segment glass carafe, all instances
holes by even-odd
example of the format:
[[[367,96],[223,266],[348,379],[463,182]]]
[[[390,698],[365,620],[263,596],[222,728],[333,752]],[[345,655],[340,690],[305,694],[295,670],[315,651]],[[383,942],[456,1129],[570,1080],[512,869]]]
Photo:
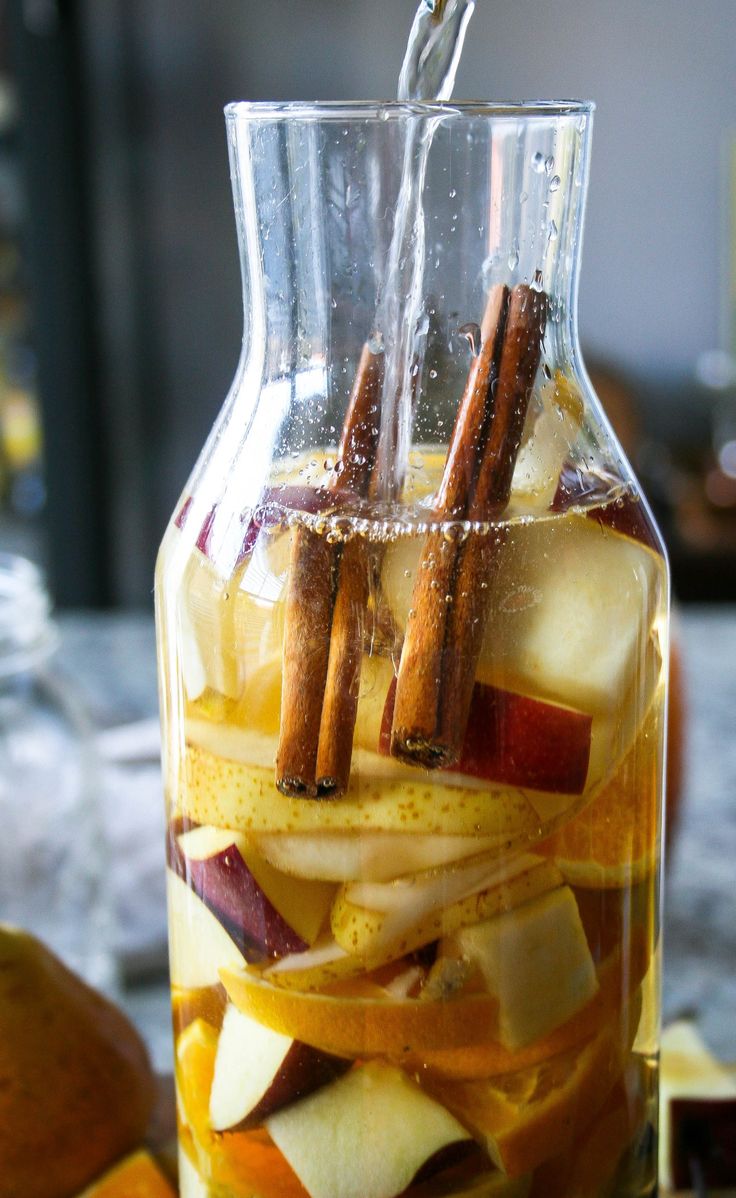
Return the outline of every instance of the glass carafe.
[[[669,577],[661,539],[585,374],[577,341],[576,292],[592,111],[587,103],[517,105],[233,105],[225,110],[246,307],[242,357],[229,397],[172,517],[159,557],[156,588],[168,825],[169,916],[182,1193],[269,1198],[393,1198],[399,1195],[614,1198],[654,1194],[659,973],[658,896]]]

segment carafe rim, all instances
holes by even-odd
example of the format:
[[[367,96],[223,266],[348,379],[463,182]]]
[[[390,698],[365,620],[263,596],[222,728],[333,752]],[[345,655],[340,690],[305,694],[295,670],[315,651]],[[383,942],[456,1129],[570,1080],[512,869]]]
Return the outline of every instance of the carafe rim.
[[[532,118],[546,118],[592,116],[596,106],[594,101],[573,99],[541,100],[522,101],[501,100],[497,101],[474,100],[431,102],[387,100],[313,101],[234,101],[224,106],[225,121],[250,120],[266,121],[287,119],[335,121],[354,120],[400,120],[408,116],[509,119]]]

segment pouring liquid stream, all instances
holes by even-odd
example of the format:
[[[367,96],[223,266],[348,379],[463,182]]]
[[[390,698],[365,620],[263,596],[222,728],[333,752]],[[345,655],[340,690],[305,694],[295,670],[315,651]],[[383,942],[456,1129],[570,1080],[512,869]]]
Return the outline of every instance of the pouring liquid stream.
[[[433,120],[417,120],[408,116],[401,178],[384,282],[378,299],[373,349],[385,353],[380,430],[377,457],[378,497],[391,501],[401,489],[410,443],[415,377],[420,372],[429,319],[423,311],[423,279],[425,232],[423,193],[428,157],[433,135],[441,116]],[[451,97],[466,31],[476,0],[421,0],[411,29],[398,84],[398,100],[406,103],[445,101]]]

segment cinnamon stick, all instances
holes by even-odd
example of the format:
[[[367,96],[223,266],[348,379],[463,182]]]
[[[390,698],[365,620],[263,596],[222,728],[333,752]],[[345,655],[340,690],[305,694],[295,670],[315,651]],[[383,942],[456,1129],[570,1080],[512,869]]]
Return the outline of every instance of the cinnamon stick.
[[[280,730],[276,761],[276,785],[283,794],[300,797],[317,797],[326,791],[317,782],[317,760],[326,687],[332,691],[352,693],[354,667],[350,644],[344,645],[344,632],[339,635],[346,664],[335,661],[330,675],[330,663],[334,655],[331,644],[336,606],[339,614],[338,627],[344,629],[346,607],[349,613],[352,605],[343,592],[354,576],[349,564],[345,571],[341,568],[345,551],[305,525],[298,526],[294,533],[290,557],[289,585],[286,602]],[[342,431],[338,457],[328,488],[333,491],[347,490],[362,498],[367,493],[376,446],[384,356],[375,354],[365,344],[360,359]]]
[[[429,533],[415,584],[397,682],[391,742],[391,754],[414,764],[435,768],[453,764],[459,756],[467,723],[477,663],[483,638],[488,607],[488,594],[503,533],[471,532],[463,544],[439,531]],[[506,288],[491,294],[483,322],[486,337],[471,370],[454,428],[435,513],[437,520],[458,519],[487,523],[497,519],[507,505],[524,422],[540,357],[547,307],[545,294],[520,284],[508,295]]]

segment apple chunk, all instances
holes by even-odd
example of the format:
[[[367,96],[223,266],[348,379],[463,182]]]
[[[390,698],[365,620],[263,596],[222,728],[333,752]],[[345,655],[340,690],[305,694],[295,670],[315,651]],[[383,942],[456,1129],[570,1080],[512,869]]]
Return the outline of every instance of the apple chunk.
[[[590,757],[592,716],[572,708],[540,700],[494,686],[475,683],[465,736],[459,760],[452,768],[455,773],[507,784],[560,794],[580,795],[585,787]],[[396,684],[394,678],[388,691],[381,730],[380,750],[389,754]]]
[[[247,925],[256,942],[266,949],[265,955],[269,956],[298,951],[315,941],[324,923],[334,896],[334,886],[318,881],[296,881],[275,869],[257,853],[248,838],[242,833],[206,825],[179,834],[172,848],[178,871],[228,926]]]
[[[241,1012],[231,1004],[226,1011],[218,1044],[210,1100],[210,1124],[214,1131],[240,1131],[257,1125],[280,1108],[316,1090],[342,1074],[350,1067],[350,1062],[327,1054],[279,1033]]]
[[[506,1048],[518,1049],[549,1033],[567,1020],[594,997],[598,989],[598,981],[575,898],[569,887],[562,886],[538,897],[511,911],[458,931],[446,947],[478,968],[490,992],[499,999],[499,1040]]]
[[[406,1189],[423,1165],[447,1145],[469,1141],[469,1134],[458,1121],[397,1068],[377,1061],[358,1066],[330,1085],[266,1119],[266,1129],[312,1198],[394,1198]]]
[[[309,946],[283,918],[271,903],[253,876],[230,834],[225,834],[226,846],[217,848],[222,837],[218,829],[195,829],[178,838],[171,853],[173,867],[223,926],[247,961],[255,962],[305,950]],[[187,837],[203,833],[209,834],[208,843],[216,851],[200,857],[186,855]]]
[[[489,596],[489,615],[478,668],[478,680],[556,702],[596,715],[608,716],[617,696],[624,696],[644,670],[650,628],[661,597],[664,580],[661,558],[640,543],[572,512],[511,527],[499,561],[499,569]],[[389,548],[383,560],[382,585],[397,622],[404,628],[411,601],[413,582],[422,546],[405,540]]]

